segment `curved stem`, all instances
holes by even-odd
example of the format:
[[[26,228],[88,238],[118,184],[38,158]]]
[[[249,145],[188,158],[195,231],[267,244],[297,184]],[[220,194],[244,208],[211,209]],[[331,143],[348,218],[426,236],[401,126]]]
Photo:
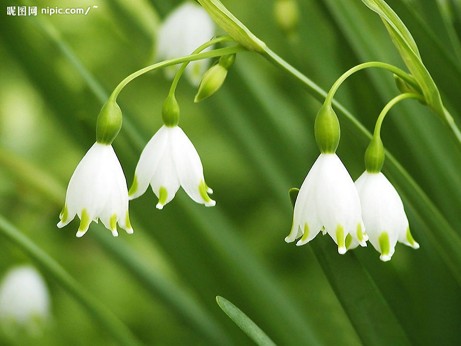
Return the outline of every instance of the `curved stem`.
[[[413,93],[405,93],[397,96],[390,100],[385,106],[380,113],[377,119],[373,135],[373,137],[379,137],[380,135],[381,127],[385,117],[388,113],[390,109],[400,102],[407,99],[416,99],[422,102],[424,102],[424,97],[421,95]]]
[[[140,343],[126,326],[103,305],[99,301],[99,300],[90,294],[72,277],[62,268],[60,264],[43,251],[21,232],[11,224],[0,214],[0,233],[19,247],[48,272],[65,289],[93,315],[115,340],[121,344],[129,346],[140,345]]]
[[[207,48],[215,44],[228,41],[233,41],[233,39],[229,36],[222,36],[213,39],[203,44],[197,48],[191,53],[192,55],[197,54],[201,52]],[[191,60],[184,62],[176,73],[172,82],[169,92],[168,96],[174,95],[176,89],[180,79],[186,68],[191,61]]]
[[[111,95],[110,98],[115,101],[119,94],[125,86],[138,77],[148,72],[165,67],[189,61],[201,60],[202,59],[218,57],[225,55],[234,54],[245,50],[245,48],[239,45],[231,47],[221,48],[197,54],[193,54],[186,56],[169,60],[163,61],[143,68],[131,74],[121,81],[114,90]]]
[[[342,83],[349,77],[353,74],[361,70],[369,68],[379,68],[387,70],[393,73],[401,78],[406,82],[415,87],[418,88],[416,81],[410,75],[404,71],[390,64],[385,63],[376,61],[372,61],[370,62],[366,62],[353,67],[347,71],[342,75],[338,78],[329,91],[325,100],[325,103],[331,103],[334,96],[337,91]]]

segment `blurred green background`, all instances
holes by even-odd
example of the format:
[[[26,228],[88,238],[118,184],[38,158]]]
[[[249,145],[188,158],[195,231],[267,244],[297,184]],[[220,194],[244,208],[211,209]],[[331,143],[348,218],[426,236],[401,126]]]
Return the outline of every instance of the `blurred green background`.
[[[75,238],[78,221],[60,230],[55,227],[64,201],[66,185],[76,165],[94,141],[95,120],[106,97],[127,74],[154,62],[156,34],[160,21],[181,1],[155,0],[66,0],[2,1],[0,21],[0,213],[67,270],[92,295],[111,310],[141,342],[150,345],[240,345],[252,343],[219,308],[214,299],[219,294],[237,305],[279,345],[341,345],[380,344],[457,345],[461,324],[460,259],[447,249],[460,244],[461,163],[460,148],[442,122],[424,106],[410,100],[390,112],[381,134],[385,145],[420,188],[415,187],[394,165],[385,164],[384,172],[401,193],[414,237],[422,247],[416,251],[398,244],[391,262],[383,263],[371,245],[340,256],[332,240],[320,236],[307,245],[298,248],[283,241],[291,226],[292,210],[287,190],[299,186],[319,153],[313,137],[313,122],[320,103],[298,82],[252,52],[239,54],[223,88],[212,98],[194,105],[195,88],[183,80],[176,93],[182,112],[181,124],[201,156],[207,182],[213,189],[217,207],[205,208],[192,202],[182,190],[162,212],[154,208],[157,201],[152,191],[129,203],[134,234],[112,238],[109,231],[94,224],[82,239]],[[364,61],[379,60],[405,68],[380,19],[358,0],[298,0],[300,23],[291,35],[282,32],[274,20],[272,0],[224,0],[224,4],[265,43],[326,91],[345,70]],[[461,58],[460,31],[461,7],[458,1],[388,0],[414,36],[427,67],[441,91],[445,105],[461,125]],[[124,127],[113,144],[130,185],[140,151],[161,124],[161,107],[170,83],[158,71],[137,79],[124,90],[118,99],[124,114]],[[42,336],[31,340],[21,335],[16,342],[2,335],[0,344],[69,345],[105,345],[118,344],[46,270],[42,269],[52,297],[52,321]],[[341,88],[336,98],[370,131],[384,104],[398,93],[391,74],[380,71],[365,71],[353,76]],[[354,180],[361,174],[367,139],[347,118],[340,117],[342,136],[338,152]],[[69,15],[7,16],[7,5],[47,7],[94,7],[87,16]],[[32,262],[30,258],[12,242],[0,237],[0,274],[5,273],[13,265]],[[384,305],[386,312],[375,310]]]

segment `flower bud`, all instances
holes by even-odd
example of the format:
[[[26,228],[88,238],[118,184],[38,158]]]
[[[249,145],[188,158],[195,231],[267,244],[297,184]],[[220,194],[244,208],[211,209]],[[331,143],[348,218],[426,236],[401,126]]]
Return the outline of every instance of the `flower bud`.
[[[282,30],[288,34],[293,33],[297,27],[299,20],[299,12],[298,5],[296,0],[277,0],[274,4],[274,16],[276,21],[278,25]]]
[[[365,155],[365,163],[366,171],[370,173],[379,173],[381,170],[384,162],[385,154],[383,144],[380,137],[373,137],[367,149]]]
[[[96,141],[101,144],[111,144],[118,134],[121,128],[122,124],[122,112],[120,108],[116,102],[111,98],[104,104],[98,116],[96,127]]]
[[[201,82],[197,93],[195,97],[194,102],[199,102],[211,96],[218,91],[224,82],[226,78],[228,70],[233,64],[235,60],[235,54],[231,54],[233,55],[222,56],[219,61],[219,63],[211,67],[204,75]]]
[[[318,113],[316,117],[314,126],[315,136],[316,141],[321,153],[335,153],[336,150],[339,143],[340,135],[340,128],[338,119],[330,103],[322,106]]]
[[[173,127],[178,125],[179,121],[180,108],[178,103],[173,93],[166,98],[166,99],[163,105],[162,112],[162,117],[164,124],[168,127]]]

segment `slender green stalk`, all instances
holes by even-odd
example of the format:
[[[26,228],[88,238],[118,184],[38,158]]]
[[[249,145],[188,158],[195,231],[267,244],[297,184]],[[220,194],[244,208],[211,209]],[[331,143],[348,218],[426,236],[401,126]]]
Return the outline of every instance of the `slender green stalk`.
[[[381,62],[372,61],[370,62],[366,62],[355,66],[350,69],[338,78],[329,91],[325,100],[325,103],[331,103],[335,94],[339,88],[342,83],[349,77],[353,74],[359,71],[369,68],[379,68],[387,70],[395,74],[414,87],[419,88],[415,80],[409,74],[402,70],[390,64],[385,63]]]
[[[27,237],[0,214],[0,233],[20,248],[32,258],[37,263],[41,266],[66,290],[97,320],[116,341],[123,345],[129,346],[142,345],[125,325],[94,297],[90,294],[53,259],[36,245]]]
[[[186,56],[169,60],[163,61],[157,63],[143,68],[131,74],[121,81],[112,93],[110,97],[115,100],[118,96],[125,86],[138,77],[148,72],[165,67],[186,62],[204,59],[209,58],[213,58],[237,53],[246,50],[241,46],[237,45],[232,47],[221,48],[197,54],[193,54]]]
[[[376,123],[373,136],[375,137],[379,137],[380,135],[382,123],[383,123],[384,119],[390,110],[392,108],[397,104],[402,101],[408,99],[416,99],[422,102],[424,102],[424,100],[423,96],[418,94],[412,93],[405,93],[397,96],[387,103],[380,113],[376,122]]]
[[[187,67],[191,61],[191,60],[184,62],[176,73],[172,82],[168,96],[169,95],[170,96],[174,95],[178,84],[181,77]],[[201,52],[207,48],[215,44],[227,41],[233,41],[233,39],[229,36],[222,36],[211,40],[203,44],[197,48],[192,52],[192,55],[197,54]]]

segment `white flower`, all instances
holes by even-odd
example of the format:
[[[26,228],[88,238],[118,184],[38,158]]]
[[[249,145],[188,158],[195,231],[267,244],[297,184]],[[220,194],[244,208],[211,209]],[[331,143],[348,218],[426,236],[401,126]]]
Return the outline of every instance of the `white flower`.
[[[128,196],[126,180],[123,171],[115,153],[111,145],[96,142],[88,151],[76,168],[70,180],[67,191],[65,205],[63,210],[60,215],[60,221],[57,226],[60,228],[66,225],[73,220],[77,214],[81,221],[77,234],[77,238],[83,236],[88,229],[91,221],[98,221],[98,218],[102,221],[106,228],[110,229],[113,235],[117,237],[117,223],[130,234],[133,233],[129,219],[128,206]]]
[[[211,19],[208,14],[201,6],[191,2],[186,2],[174,10],[164,21],[159,30],[157,38],[157,60],[167,60],[191,54],[197,48],[204,43],[210,40],[214,36],[215,28],[214,23]],[[186,75],[192,84],[196,86],[200,83],[201,77],[206,70],[209,64],[209,60],[205,59],[191,62],[186,69]],[[177,65],[165,69],[168,78],[173,78],[179,66]]]
[[[6,274],[0,287],[0,321],[3,327],[6,331],[10,331],[14,327],[24,327],[29,333],[37,333],[49,317],[49,294],[44,281],[39,273],[32,266],[21,266],[12,269]]]
[[[139,161],[137,165],[133,184],[129,191],[130,199],[133,199],[143,194],[146,190],[149,184],[159,200],[157,206],[158,209],[162,209],[164,205],[171,201],[181,185],[186,192],[195,202],[203,204],[206,206],[213,206],[217,203],[207,195],[213,191],[205,184],[202,165],[198,154],[193,145],[181,128],[177,126],[169,127],[164,125],[159,130],[151,139],[146,146],[141,154]]]
[[[384,261],[389,261],[393,254],[397,241],[417,249],[419,245],[413,238],[410,232],[409,225],[404,209],[403,204],[397,192],[393,186],[381,172],[377,173],[370,173],[366,171],[355,182],[361,202],[363,220],[371,243],[377,251],[381,253],[380,259]]]
[[[362,220],[359,196],[352,180],[346,169],[336,154],[332,153],[326,154],[322,152],[309,172],[302,185],[295,204],[293,223],[290,234],[285,238],[285,242],[292,242],[301,236],[296,245],[303,245],[310,241],[321,231],[329,234],[338,245],[338,253],[343,254],[349,249],[359,245],[366,246],[367,237]]]

